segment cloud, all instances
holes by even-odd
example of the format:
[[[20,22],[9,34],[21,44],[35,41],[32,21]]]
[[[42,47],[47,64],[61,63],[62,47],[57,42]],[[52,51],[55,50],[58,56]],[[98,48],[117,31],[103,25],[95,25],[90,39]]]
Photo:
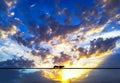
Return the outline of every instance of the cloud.
[[[119,38],[120,40],[120,37],[116,37],[114,38],[108,38],[104,40],[102,39],[104,38],[93,39],[95,40],[91,41],[90,46],[90,52],[89,50],[90,54],[91,54],[97,51],[101,52],[105,52],[106,51],[111,50],[116,47],[116,42]]]
[[[12,26],[5,27],[1,25],[0,28],[0,38],[5,38],[9,35],[14,35],[16,33],[16,29],[17,29],[15,25],[10,25]]]
[[[0,38],[5,38],[9,35],[11,35],[15,34],[17,30],[17,27],[14,22],[13,24],[10,19],[8,14],[10,9],[6,4],[5,1],[7,0],[3,1],[5,0],[1,0],[0,5],[0,13],[1,11],[0,16],[0,20],[1,18],[0,23]]]
[[[13,59],[1,62],[0,63],[0,67],[4,67],[2,68],[6,67],[10,68],[8,67],[13,68],[25,68],[26,67],[27,68],[35,66],[33,65],[33,61],[29,61],[29,60],[22,59],[22,57],[15,59],[13,57]]]
[[[113,49],[115,49],[119,48],[118,39],[120,38],[120,33],[119,29],[114,28],[111,30],[109,30],[109,24],[116,25],[111,23],[115,21],[115,19],[119,17],[118,11],[119,5],[119,0],[114,1],[112,0],[92,1],[90,2],[90,6],[87,5],[88,1],[82,1],[87,4],[84,5],[80,4],[82,5],[73,4],[79,8],[76,9],[72,4],[69,9],[69,6],[67,6],[61,7],[61,3],[56,1],[54,10],[49,9],[49,7],[41,8],[41,5],[37,5],[41,2],[34,2],[34,1],[26,5],[24,5],[24,3],[29,1],[21,0],[18,3],[17,0],[7,0],[3,1],[3,0],[0,3],[2,6],[0,5],[0,18],[2,18],[0,22],[0,55],[1,53],[0,60],[0,66],[13,67],[52,67],[55,65],[65,65],[65,67],[85,67],[83,66],[91,67],[91,66],[87,64],[89,59],[93,58],[95,59],[100,56],[104,55],[104,56],[112,53]],[[54,69],[52,72],[52,69],[49,73],[54,76],[57,76],[53,73]],[[40,71],[47,74],[49,72],[45,71]],[[26,78],[23,78],[23,82],[29,81],[24,79]],[[13,15],[12,17],[7,14],[8,13],[9,13]],[[79,21],[74,20],[73,18],[77,18]],[[72,25],[72,21],[76,22],[78,23],[73,23]],[[32,4],[36,4],[32,7],[31,6]],[[27,71],[30,72],[34,72],[32,71]],[[78,4],[80,3],[78,0]],[[117,43],[118,45],[116,45],[116,41]],[[62,18],[62,20],[59,19]],[[77,74],[79,74],[78,71]]]
[[[4,0],[4,1],[8,7],[12,7],[11,6],[17,3],[17,0]]]

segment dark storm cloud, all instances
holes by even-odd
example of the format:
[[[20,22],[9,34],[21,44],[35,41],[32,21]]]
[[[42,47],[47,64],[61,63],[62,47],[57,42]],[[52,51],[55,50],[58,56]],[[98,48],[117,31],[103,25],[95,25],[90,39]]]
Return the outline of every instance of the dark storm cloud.
[[[80,56],[83,55],[87,55],[87,50],[85,48],[81,47],[78,48],[78,49],[80,52],[79,56],[80,54]]]
[[[34,56],[37,55],[41,55],[42,60],[46,59],[46,55],[50,53],[49,49],[39,48],[41,41],[48,41],[52,39],[54,37],[61,36],[64,38],[66,35],[71,33],[77,30],[81,27],[85,27],[85,29],[86,29],[92,25],[98,26],[106,24],[114,15],[118,14],[118,11],[120,7],[120,0],[107,0],[107,2],[105,2],[97,0],[80,0],[76,1],[74,0],[69,2],[69,0],[68,1],[63,0],[64,2],[68,4],[65,4],[61,6],[61,3],[65,3],[63,2],[56,0],[54,0],[54,6],[50,6],[45,4],[52,4],[52,0],[51,1],[51,3],[46,3],[48,2],[47,0],[44,4],[40,4],[45,0],[18,0],[17,5],[10,10],[15,12],[15,16],[11,17],[8,16],[9,3],[14,2],[11,4],[14,4],[16,0],[1,0],[0,3],[0,30],[5,31],[5,32],[10,31],[13,24],[17,25],[18,29],[17,31],[18,31],[12,38],[18,42],[18,43],[33,49],[32,50],[31,52]],[[20,72],[17,71],[19,70],[0,70],[0,82],[5,83],[9,82],[10,83],[42,83],[47,82],[45,83],[50,83],[50,81],[43,78],[39,76],[41,75],[39,72],[30,74],[22,75],[22,78]],[[82,47],[78,47],[77,51],[81,52],[80,53],[79,56],[89,56],[97,51],[101,52],[105,52],[114,48],[115,48],[115,44],[116,42],[120,37],[115,37],[117,38],[111,38],[105,39],[101,38],[95,39],[90,42],[90,46],[89,50],[86,49]],[[2,62],[0,62],[0,67],[25,67],[29,68],[34,66],[35,65],[32,63],[36,61],[32,61],[22,58],[18,58],[20,59],[13,59]],[[55,56],[53,59],[54,64],[57,63],[64,63],[68,61],[71,61],[71,56],[68,55],[63,52],[61,52],[59,57]],[[80,20],[81,21],[76,24],[71,24],[73,20],[75,23],[74,16]],[[68,3],[76,3],[74,5],[74,6]],[[20,20],[19,21],[14,19],[16,18]],[[20,28],[21,25],[25,27]],[[40,50],[37,53],[36,50]],[[91,4],[89,6],[88,2],[89,3]],[[62,20],[59,19],[62,18]],[[33,5],[35,6],[30,6]]]
[[[0,67],[5,67],[18,68],[16,67],[20,68],[29,67],[35,66],[33,64],[33,61],[23,59],[21,56],[20,58],[16,59],[9,60],[1,62],[0,63]]]
[[[114,16],[117,12],[120,5],[119,6],[119,2],[120,0],[115,0],[117,1],[110,0],[105,2],[96,0],[97,1],[92,0],[88,6],[88,4],[89,0],[83,1],[85,0],[78,1],[76,2],[72,1],[68,1],[64,2],[67,4],[63,4],[63,1],[55,1],[52,3],[53,5],[44,6],[41,3],[46,3],[47,5],[49,1],[46,2],[42,1],[38,1],[36,2],[32,0],[30,2],[25,0],[22,0],[18,1],[14,9],[13,7],[13,10],[17,11],[17,14],[21,16],[16,16],[16,18],[19,18],[21,22],[20,22],[16,22],[13,18],[12,23],[16,24],[17,23],[19,29],[17,33],[13,36],[13,39],[17,40],[18,43],[21,44],[30,48],[33,48],[33,44],[35,49],[39,49],[40,48],[39,45],[41,41],[48,41],[52,39],[54,37],[61,36],[64,38],[66,35],[67,34],[71,33],[77,30],[81,27],[85,27],[86,30],[85,31],[87,30],[87,27],[93,27],[94,24],[95,28],[97,26],[103,25]],[[76,16],[81,22],[76,25],[77,24],[71,24],[71,19],[74,21],[72,16]],[[9,27],[11,23],[8,21],[9,22],[7,27],[6,28],[2,25],[1,25],[0,29],[9,30]],[[63,23],[62,24],[58,17],[64,17],[66,18],[61,20],[65,23]],[[19,28],[22,22],[23,27],[24,26],[27,27],[26,30],[23,30],[24,27],[20,28]],[[5,4],[5,2],[4,1],[0,2]],[[0,6],[1,8],[5,10],[2,6]],[[34,4],[34,6],[32,7],[30,6]],[[12,1],[8,1],[6,2],[10,2]],[[82,48],[78,49],[81,50]],[[33,34],[32,35],[32,36],[29,35]],[[105,51],[107,49],[106,47]],[[84,4],[81,3],[86,3]],[[42,7],[40,6],[42,5]],[[50,31],[51,29],[51,33]],[[86,54],[85,52],[84,54]],[[75,5],[72,5],[73,4]],[[22,5],[24,6],[21,6]],[[53,9],[50,9],[51,8]],[[31,43],[32,42],[34,43]],[[33,53],[34,55],[34,52]]]
[[[8,26],[0,25],[0,30],[9,31],[11,28],[11,26]]]
[[[72,31],[73,30],[78,29],[80,24],[82,24],[82,26],[87,26],[93,24],[96,26],[105,24],[113,15],[113,13],[116,13],[118,8],[119,8],[119,0],[113,1],[114,0],[110,0],[105,3],[104,3],[101,1],[93,1],[93,0],[90,2],[90,6],[87,6],[87,4],[89,0],[85,1],[81,0],[82,1],[78,1],[78,3],[74,3],[71,1],[65,1],[66,5],[64,5],[61,3],[64,1],[54,1],[54,6],[50,6],[50,7],[55,7],[54,10],[50,10],[47,12],[44,11],[39,4],[45,2],[43,1],[39,2],[38,0],[37,3],[31,0],[31,1],[29,4],[28,1],[27,1],[20,0],[22,1],[18,1],[17,5],[16,3],[16,8],[13,8],[17,10],[22,17],[21,21],[28,27],[28,32],[33,34],[33,35],[38,37],[38,38],[34,40],[38,41],[43,40],[48,40],[52,38],[53,36],[64,35]],[[70,26],[69,24],[71,23],[72,15],[72,13],[74,17],[75,16],[77,15],[78,17],[82,22],[76,26],[78,27],[77,28],[73,28],[77,25],[74,25]],[[61,16],[61,17],[65,16],[64,22],[66,23],[61,25],[61,24],[55,16]],[[52,35],[47,34],[48,28],[49,26],[52,29],[53,33]],[[31,8],[32,3],[33,4],[34,4],[40,9]],[[24,3],[26,3],[26,5],[22,6],[20,5]],[[71,11],[70,8],[72,8],[75,11]],[[33,12],[33,10],[36,15],[35,17],[33,13]],[[81,4],[81,2],[85,3],[86,4]],[[79,7],[80,8],[75,8],[76,6]],[[39,22],[42,22],[42,24],[39,24]],[[49,14],[48,12],[52,12],[51,11],[53,12]],[[7,0],[6,0],[8,2],[12,2]],[[78,6],[76,5],[80,4],[80,6]],[[61,5],[63,5],[64,6],[62,8]],[[46,6],[44,7],[47,8],[49,7]],[[74,5],[71,5],[72,2]],[[104,9],[103,6],[103,5],[105,5]],[[72,6],[69,8],[68,6]],[[63,29],[65,30],[63,33]],[[2,1],[2,2],[6,3],[3,1]],[[44,10],[48,11],[46,9]],[[39,25],[39,30],[38,28]],[[25,35],[27,35],[26,33]],[[69,4],[70,2],[70,5]],[[38,11],[35,11],[36,10]],[[66,28],[67,27],[69,28]],[[40,40],[37,40],[38,39]]]
[[[91,1],[89,6],[87,5],[89,0],[85,1],[83,0],[79,2],[78,0],[78,3],[74,3],[71,1],[65,1],[66,5],[63,4],[62,1],[55,1],[53,5],[55,6],[53,6],[49,5],[41,8],[40,4],[43,3],[38,1],[37,3],[31,0],[31,1],[29,4],[28,1],[27,1],[22,0],[17,2],[15,10],[17,10],[18,11],[22,18],[20,18],[23,25],[27,27],[26,31],[22,31],[22,29],[13,36],[13,39],[17,40],[18,43],[28,47],[34,49],[40,50],[40,49],[39,45],[41,41],[48,41],[52,39],[54,37],[60,36],[63,38],[65,38],[67,33],[68,34],[69,34],[77,30],[81,27],[85,27],[85,32],[87,29],[87,27],[91,27],[91,28],[99,26],[104,25],[116,15],[114,14],[117,14],[119,6],[119,0],[113,1],[114,0],[110,0],[106,2],[95,0],[97,1]],[[113,47],[106,46],[103,42],[102,38],[100,44],[101,42],[100,47],[97,43],[100,39],[96,39],[95,41],[91,41],[91,44],[90,54],[94,53],[95,51],[99,49],[99,51],[104,52]],[[71,20],[73,20],[73,16],[75,16],[81,21],[79,24],[75,25],[71,25]],[[81,47],[77,50],[81,51],[81,54],[79,55],[89,55],[87,52],[87,50]],[[45,56],[42,58],[45,58],[46,53],[41,53],[43,52],[36,53],[33,49],[32,53],[34,55],[41,55]],[[61,20],[65,23],[61,23],[61,21],[56,17],[64,17],[66,18]],[[35,6],[31,8],[32,3],[33,4],[35,4]],[[21,7],[21,3],[23,5],[23,3],[27,3],[22,6]],[[82,1],[86,4],[81,4]],[[75,5],[69,4],[67,3],[72,3]],[[31,34],[34,36],[29,36]],[[49,8],[53,8],[54,9],[49,9]],[[91,45],[93,44],[94,42],[94,45]],[[19,26],[19,21],[18,24]],[[114,48],[114,43],[113,46]],[[31,43],[32,42],[34,43]]]
[[[37,9],[39,10],[34,12],[34,13],[36,12],[37,14],[35,18],[32,17],[34,17],[33,14],[34,16],[33,11],[35,11],[31,8],[30,7],[30,3],[28,6],[28,4],[24,6],[21,7],[20,5],[23,3],[25,3],[25,1],[19,1],[16,6],[18,11],[21,13],[24,19],[24,20],[21,21],[25,24],[23,25],[27,25],[28,29],[27,29],[29,33],[32,33],[35,37],[36,35],[37,39],[34,38],[35,42],[40,42],[42,40],[50,40],[53,36],[64,35],[68,33],[73,31],[74,30],[78,29],[78,26],[80,25],[75,26],[77,25],[73,26],[72,24],[72,26],[68,25],[61,25],[63,24],[59,23],[58,18],[57,20],[55,16],[59,14],[55,13],[54,13],[57,9],[59,13],[60,12],[62,11],[66,18],[65,21],[65,23],[69,24],[71,17],[69,14],[70,14],[69,10],[66,9],[66,8],[58,10],[60,8],[55,7],[57,8],[51,12],[54,12],[49,15],[41,9]],[[48,33],[46,32],[50,29],[48,28],[51,28],[53,33],[51,35]],[[33,2],[33,4],[36,4],[36,6],[40,7],[39,5]],[[41,24],[37,23],[40,21],[43,23]],[[41,3],[39,2],[38,2],[39,4]],[[64,29],[64,33],[63,31]],[[27,35],[26,33],[25,35]]]
[[[87,26],[91,24],[94,24],[96,26],[100,25],[104,25],[107,21],[112,19],[116,14],[118,14],[119,9],[120,5],[120,0],[108,0],[105,2],[102,1],[104,0],[99,1],[97,0],[93,3],[95,4],[90,8],[89,9],[85,7],[82,7],[82,12],[75,12],[75,13],[78,17],[78,18],[82,20],[82,24],[84,25],[88,25]]]
[[[60,57],[56,56],[53,58],[55,59],[53,59],[55,64],[62,64],[70,60],[71,59],[71,55],[70,57],[69,55],[64,53],[65,52],[61,52],[61,53]]]
[[[95,39],[91,41],[90,42],[90,48],[88,49],[83,48],[85,47],[74,46],[71,50],[72,52],[76,51],[80,51],[79,52],[78,56],[72,56],[78,60],[82,57],[86,57],[87,58],[91,57],[92,54],[96,54],[96,56],[99,56],[95,53],[97,52],[100,53],[104,53],[108,51],[112,51],[116,46],[116,42],[119,38],[120,39],[119,35],[118,37],[112,38],[107,38],[105,39],[101,38]],[[71,61],[72,57],[68,54],[66,54],[63,52],[61,52],[59,57],[57,56],[56,56],[53,58],[54,62],[54,64],[61,64],[61,65],[69,61]]]
[[[72,48],[77,50],[71,50],[74,51],[78,50],[80,52],[79,55],[78,59],[79,59],[83,56],[89,58],[91,55],[97,53],[95,52],[103,53],[108,51],[109,49],[110,51],[113,50],[116,46],[116,42],[119,38],[120,40],[120,37],[117,37],[113,38],[107,38],[105,39],[101,38],[95,39],[91,41],[90,42],[90,48],[88,49],[83,48],[85,47],[76,47],[76,46]],[[97,55],[96,54],[96,56],[97,56]]]
[[[101,14],[103,19],[102,20],[102,21],[105,20],[107,21],[112,19],[115,15],[119,13],[120,1],[120,0],[106,0],[106,2],[102,2],[102,8],[103,12]],[[106,19],[106,17],[107,17],[107,18]]]
[[[113,50],[111,49],[115,48],[116,44],[116,42],[119,38],[120,40],[120,37],[117,37],[113,38],[108,38],[104,40],[103,38],[94,39],[94,40],[90,42],[90,48],[89,53],[91,54],[97,51],[101,52],[105,52],[109,50]]]
[[[104,9],[107,14],[116,14],[116,13],[120,6],[120,0],[110,0],[106,1]]]
[[[116,46],[116,42],[119,38],[120,40],[120,37],[116,37],[114,38],[107,38],[105,39],[101,38],[95,39],[91,41],[90,42],[90,48],[88,49],[83,48],[85,47],[79,47],[75,50],[77,50],[81,53],[79,53],[79,57],[77,57],[77,59],[81,59],[79,58],[84,57],[89,58],[91,55],[97,53],[95,52],[101,53],[105,53],[105,52],[113,50]],[[76,48],[74,47],[73,47],[74,49]],[[96,56],[97,56],[97,55],[96,54]]]
[[[79,29],[79,27],[80,25],[73,26],[71,25],[61,25],[58,23],[53,22],[53,24],[52,22],[49,26],[45,26],[39,25],[35,26],[35,25],[31,23],[28,30],[29,32],[30,33],[34,35],[34,37],[30,37],[25,39],[24,36],[26,35],[25,32],[23,36],[20,36],[18,35],[23,33],[21,32],[17,32],[14,36],[15,39],[20,43],[21,43],[26,46],[31,47],[31,43],[29,42],[34,41],[34,43],[38,46],[37,44],[41,43],[39,42],[46,40],[44,41],[49,41],[50,39],[54,37],[62,35],[60,36],[65,37],[66,35],[66,34],[74,32],[72,31],[77,31],[75,30]],[[47,33],[47,32],[49,29],[49,27],[52,31],[52,34]],[[37,48],[36,45],[35,47]],[[40,28],[37,28],[38,27]]]

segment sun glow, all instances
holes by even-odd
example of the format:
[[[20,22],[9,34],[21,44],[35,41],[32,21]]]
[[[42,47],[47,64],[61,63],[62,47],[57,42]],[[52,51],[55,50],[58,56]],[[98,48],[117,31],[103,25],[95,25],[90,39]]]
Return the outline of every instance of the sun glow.
[[[96,49],[96,51],[90,51],[91,49],[90,45],[87,46],[87,48],[80,48],[80,46],[75,46],[77,42],[78,43],[79,41],[79,44],[85,43],[81,40],[78,40],[74,39],[74,43],[72,39],[68,40],[66,39],[70,37],[69,33],[66,38],[58,36],[58,39],[57,37],[52,40],[51,40],[47,43],[51,44],[51,48],[52,50],[50,55],[46,55],[46,59],[45,57],[46,62],[45,63],[43,59],[41,65],[38,65],[38,67],[48,67],[52,68],[56,65],[60,65],[65,67],[62,69],[49,69],[51,70],[47,69],[41,70],[42,76],[49,79],[56,81],[60,81],[62,83],[70,83],[71,80],[74,81],[78,79],[81,79],[87,76],[88,74],[89,76],[90,70],[91,72],[93,67],[94,68],[98,67],[107,57],[108,54],[109,56],[112,52],[112,50],[110,49],[104,50],[103,47],[100,49]],[[59,42],[56,42],[54,45],[50,43],[54,42],[54,40],[59,40]],[[91,68],[91,69],[71,69],[73,68]],[[102,27],[101,30],[97,32],[100,33],[103,29]],[[79,32],[75,31],[75,32],[77,36]],[[85,40],[89,39],[90,38],[86,38]],[[65,69],[67,68],[72,68],[70,69]],[[101,51],[101,49],[103,50],[105,51]],[[88,35],[90,35],[89,33]]]
[[[77,80],[78,78],[81,79],[85,77],[89,74],[92,69],[55,69],[51,70],[43,70],[42,72],[43,76],[49,79],[57,81],[61,81],[61,83],[70,83],[70,80]],[[108,52],[100,53],[97,52],[97,55],[102,55],[100,56],[93,56],[95,55],[94,53],[92,57],[88,58],[82,58],[79,60],[74,61],[72,65],[70,65],[69,63],[63,64],[68,66],[65,66],[65,68],[95,68],[101,64],[107,57],[107,55],[111,54],[111,51],[106,51]]]

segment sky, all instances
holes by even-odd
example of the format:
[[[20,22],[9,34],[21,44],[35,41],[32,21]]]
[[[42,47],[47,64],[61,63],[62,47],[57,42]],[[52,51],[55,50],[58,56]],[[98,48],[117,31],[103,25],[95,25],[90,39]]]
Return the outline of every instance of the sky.
[[[14,68],[52,68],[56,65],[62,65],[66,68],[97,68],[101,67],[106,68],[120,68],[119,62],[120,56],[120,51],[119,53],[120,47],[120,0],[1,0],[0,3],[0,68],[9,68],[7,67]],[[120,70],[116,70],[114,74],[114,70],[95,70],[89,69],[77,70],[71,69],[73,70],[55,69],[51,70],[41,69],[12,69],[14,70],[6,69],[0,69],[0,83],[41,83],[49,83],[47,82],[56,83],[81,83],[101,82],[104,83],[109,82],[109,83],[114,81],[119,82]],[[106,75],[110,80],[105,80]],[[115,73],[119,75],[115,76]]]

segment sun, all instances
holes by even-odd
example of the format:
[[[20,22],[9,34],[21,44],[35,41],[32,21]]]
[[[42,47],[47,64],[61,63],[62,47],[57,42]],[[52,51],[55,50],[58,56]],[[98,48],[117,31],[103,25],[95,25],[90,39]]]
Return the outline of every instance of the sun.
[[[71,65],[68,63],[64,64],[65,66],[65,68],[61,69],[56,69],[46,70],[42,70],[42,75],[46,78],[57,81],[60,81],[62,83],[70,83],[71,81],[79,79],[79,80],[85,78],[90,72],[91,71],[93,70],[91,69],[73,69],[76,68],[95,68],[99,66],[107,57],[107,55],[108,55],[112,52],[110,51],[106,51],[108,52],[100,53],[96,52],[99,54],[96,54],[101,56],[95,56],[93,55],[92,57],[88,58],[82,58],[79,60],[73,61],[75,62]],[[70,69],[67,69],[68,68]]]

